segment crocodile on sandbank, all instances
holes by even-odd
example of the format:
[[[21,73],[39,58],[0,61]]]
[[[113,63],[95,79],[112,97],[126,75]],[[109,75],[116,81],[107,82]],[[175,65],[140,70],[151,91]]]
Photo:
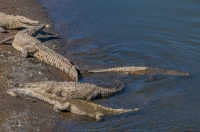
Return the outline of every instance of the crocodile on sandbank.
[[[103,97],[107,97],[111,95],[124,89],[125,86],[123,82],[118,83],[118,85],[114,88],[105,88],[97,86],[93,84],[88,83],[72,82],[64,82],[46,81],[40,81],[42,82],[28,83],[22,84],[22,85],[18,87],[23,88],[36,89],[42,91],[44,91],[43,92],[52,94],[69,99],[84,99],[91,100]]]
[[[45,102],[50,104],[53,105],[54,105],[54,109],[56,112],[63,111],[69,111],[75,114],[82,115],[91,116],[89,117],[96,118],[97,120],[101,120],[103,115],[112,115],[124,113],[129,112],[138,111],[139,109],[140,108],[130,109],[114,109],[102,106],[101,105],[86,101],[77,99],[68,99],[47,93],[41,92],[42,91],[35,89],[24,88],[20,89],[11,89],[7,90],[7,93],[13,96],[17,96],[16,92],[17,93],[27,95]]]
[[[14,38],[12,44],[15,49],[22,52],[22,56],[25,57],[26,57],[29,55],[35,57],[41,61],[42,61],[53,66],[66,72],[73,80],[78,81],[78,68],[70,62],[67,59],[53,51],[43,44],[36,38],[34,37],[46,26],[44,25],[40,25],[38,26],[34,26],[24,30],[18,32],[15,36],[7,38],[0,42],[0,44],[12,39],[13,38]]]
[[[178,76],[190,76],[190,73],[188,72],[181,72],[174,70],[161,69],[157,68],[149,67],[142,67],[130,66],[128,67],[118,67],[105,69],[89,70],[88,70],[84,72],[92,73],[96,73],[111,72],[115,72],[127,74],[134,75],[161,75]]]
[[[40,23],[37,21],[35,21],[22,16],[16,15],[17,16],[12,15],[8,15],[2,12],[0,12],[0,32],[4,33],[8,31],[5,30],[13,29],[28,28],[32,25],[35,24]]]

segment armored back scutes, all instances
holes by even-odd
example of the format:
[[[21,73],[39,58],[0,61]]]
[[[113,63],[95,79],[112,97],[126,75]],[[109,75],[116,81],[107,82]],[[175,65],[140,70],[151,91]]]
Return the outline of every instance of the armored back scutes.
[[[75,99],[92,100],[97,99],[103,97],[107,97],[115,93],[122,91],[125,87],[124,83],[122,82],[119,83],[116,87],[112,88],[108,88],[100,87],[96,85],[88,83],[75,82],[73,81],[69,82],[67,81],[63,82],[45,81],[41,81],[43,82],[27,83],[24,84],[20,87],[23,88],[27,88],[42,91],[52,94],[54,94],[60,97],[63,97],[67,99]]]
[[[78,69],[76,69],[76,67],[65,58],[59,54],[58,54],[52,50],[45,46],[40,43],[38,43],[36,44],[37,52],[35,52],[34,57],[35,57],[40,60],[57,68],[66,72],[73,80],[78,81]]]
[[[38,25],[40,26],[35,26],[25,30],[23,30],[17,33],[14,37],[14,39],[12,43],[13,47],[19,51],[21,51],[23,57],[27,57],[27,55],[33,56],[40,60],[57,68],[64,71],[65,72],[75,81],[78,81],[78,69],[64,57],[58,54],[54,51],[50,49],[39,41],[39,40],[33,37],[34,36],[35,36],[46,26],[44,25]],[[2,42],[4,42],[3,40]]]
[[[181,72],[174,70],[161,69],[157,68],[149,67],[142,67],[130,66],[128,67],[121,67],[109,68],[105,69],[89,70],[86,72],[91,73],[97,73],[110,72],[114,72],[127,74],[134,75],[161,75],[178,76],[190,76],[190,73],[186,72]]]

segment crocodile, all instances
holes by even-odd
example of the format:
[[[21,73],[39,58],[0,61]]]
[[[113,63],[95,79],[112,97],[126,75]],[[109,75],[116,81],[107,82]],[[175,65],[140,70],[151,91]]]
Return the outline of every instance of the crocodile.
[[[28,28],[32,25],[35,24],[39,23],[39,21],[35,21],[30,19],[23,16],[15,15],[17,16],[12,15],[8,15],[2,12],[0,12],[0,32],[4,33],[8,31],[5,30],[13,29]]]
[[[90,70],[84,71],[87,73],[95,73],[112,72],[117,72],[126,74],[135,75],[161,75],[178,76],[190,76],[190,73],[188,72],[182,72],[174,70],[170,70],[157,68],[149,67],[140,67],[134,66],[130,66],[128,67],[119,67],[104,69]]]
[[[39,41],[35,36],[37,35],[40,30],[44,28],[44,25],[40,25],[38,26],[34,26],[24,30],[20,31],[14,36],[7,38],[0,42],[0,44],[3,43],[4,43],[12,39],[14,39],[13,40],[12,44],[15,49],[22,52],[22,57],[32,56],[37,58],[37,59],[53,66],[66,72],[74,81],[78,81],[78,73],[79,71],[77,67],[70,62],[69,61],[69,60],[58,54],[54,51],[50,49]]]
[[[18,86],[21,88],[24,88],[35,89],[48,93],[53,94],[57,96],[62,97],[69,99],[84,99],[91,100],[103,97],[107,97],[111,95],[124,89],[125,86],[123,82],[118,83],[118,85],[114,88],[105,88],[97,86],[93,84],[88,83],[72,82],[65,82],[47,81],[43,81],[39,82],[31,83],[26,83]]]
[[[51,94],[43,92],[40,91],[35,89],[24,88],[20,89],[19,88],[15,89],[11,89],[7,90],[7,93],[12,96],[17,96],[16,92],[17,93],[27,95],[45,102],[49,104],[54,106],[54,110],[57,112],[62,111],[69,111],[75,114],[88,116],[94,118],[98,119],[96,120],[101,120],[102,118],[102,116],[109,115],[114,115],[129,112],[138,111],[139,109],[140,108],[130,109],[114,109],[106,107],[105,107],[101,105],[86,101],[77,99],[68,99]]]
[[[8,38],[0,42],[0,43],[4,43],[12,38],[14,38],[13,42],[12,43],[13,47],[19,51],[21,51],[23,57],[27,57],[27,55],[33,56],[42,61],[66,72],[73,80],[78,81],[78,75],[82,73],[90,73],[109,72],[120,72],[133,75],[156,75],[160,74],[163,75],[182,76],[190,76],[190,73],[186,72],[181,72],[174,70],[161,69],[157,68],[149,67],[138,67],[134,66],[124,67],[119,67],[104,69],[90,70],[82,71],[80,70],[74,65],[65,58],[62,56],[56,53],[52,50],[42,44],[38,39],[37,39],[33,37],[37,35],[38,30],[34,30],[39,26],[34,26],[34,27],[18,32],[15,36]]]

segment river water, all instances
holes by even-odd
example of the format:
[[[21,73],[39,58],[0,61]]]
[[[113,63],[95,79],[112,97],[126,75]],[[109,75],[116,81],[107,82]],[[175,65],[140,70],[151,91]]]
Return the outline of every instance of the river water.
[[[191,73],[190,77],[170,76],[134,76],[108,73],[84,75],[81,81],[93,83],[101,86],[110,87],[115,86],[113,79],[122,80],[126,85],[125,89],[121,92],[110,97],[94,101],[96,103],[115,108],[140,108],[139,112],[125,114],[114,116],[107,116],[104,121],[98,122],[88,117],[75,115],[70,113],[66,113],[66,118],[57,123],[56,131],[64,130],[73,131],[167,131],[200,131],[200,37],[200,0],[194,0],[137,0],[83,0],[38,0],[45,8],[53,22],[53,29],[57,31],[62,38],[65,44],[61,45],[61,54],[69,59],[81,69],[83,70],[114,67],[121,66],[145,66],[176,70]]]

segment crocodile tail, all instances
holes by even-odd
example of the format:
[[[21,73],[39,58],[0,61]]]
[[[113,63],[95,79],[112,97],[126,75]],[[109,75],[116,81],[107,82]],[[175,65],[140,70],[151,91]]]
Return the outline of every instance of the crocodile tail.
[[[172,70],[161,70],[161,73],[165,74],[163,75],[176,76],[190,76],[190,73],[188,72],[183,72]]]
[[[149,68],[146,70],[148,74],[153,75],[161,75],[176,76],[190,76],[190,73],[188,72],[182,72],[174,70],[163,69],[155,68]]]
[[[109,68],[107,69],[100,69],[92,70],[88,70],[85,72],[90,73],[99,73],[108,72],[112,72],[116,70],[113,68]]]
[[[80,70],[80,74],[85,74],[89,73],[88,70]]]
[[[11,37],[6,38],[0,42],[0,44],[2,44],[15,38],[13,37],[15,36],[11,36]]]
[[[95,73],[110,72],[121,72],[126,73],[127,72],[128,73],[134,71],[139,71],[147,69],[147,67],[141,67],[133,66],[130,66],[126,67],[118,67],[103,69],[90,70],[86,71],[90,73]]]
[[[7,31],[3,28],[0,26],[0,32],[3,33],[7,33]]]
[[[125,85],[121,80],[119,84],[118,82],[118,85],[116,87],[110,88],[99,88],[99,89],[101,92],[101,96],[103,97],[107,97],[113,94],[121,91],[125,88]]]
[[[116,88],[115,86],[115,90],[118,92],[121,91],[125,88],[125,84],[121,81],[117,86]]]
[[[139,109],[140,108],[137,108],[133,109],[114,109],[117,115],[118,114],[125,113],[138,111]]]

